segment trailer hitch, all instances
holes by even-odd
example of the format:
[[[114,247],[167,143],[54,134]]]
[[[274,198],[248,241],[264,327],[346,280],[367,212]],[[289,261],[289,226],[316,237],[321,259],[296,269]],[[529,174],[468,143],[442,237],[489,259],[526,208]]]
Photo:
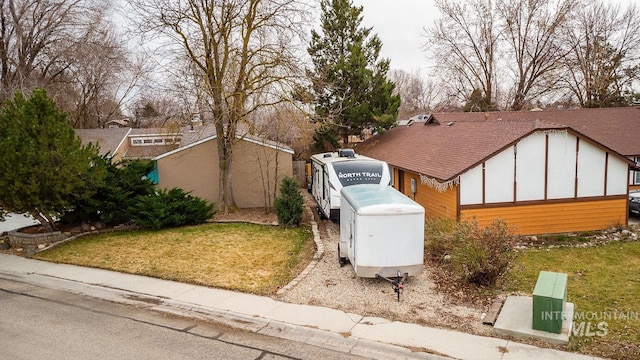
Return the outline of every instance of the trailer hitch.
[[[376,274],[376,278],[381,278],[387,281],[392,284],[394,292],[397,294],[398,303],[400,300],[400,295],[404,287],[404,280],[405,282],[408,276],[408,273],[403,273],[405,274],[401,276],[400,271],[398,271],[397,276],[392,279],[381,275],[380,274]]]

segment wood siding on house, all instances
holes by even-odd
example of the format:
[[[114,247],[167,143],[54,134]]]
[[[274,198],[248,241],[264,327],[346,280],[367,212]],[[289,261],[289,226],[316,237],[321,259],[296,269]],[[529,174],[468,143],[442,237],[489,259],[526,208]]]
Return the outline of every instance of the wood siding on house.
[[[456,188],[450,188],[444,192],[440,192],[433,188],[421,183],[419,175],[415,173],[405,171],[403,176],[404,180],[403,186],[404,194],[421,205],[425,208],[425,220],[427,221],[439,218],[446,218],[455,220],[457,217],[457,193]],[[400,191],[400,185],[397,181],[398,177],[398,169],[393,170],[395,180],[394,187]],[[416,186],[416,191],[415,196],[411,191],[411,179],[414,179]]]
[[[181,188],[195,196],[202,198],[210,202],[218,202],[219,180],[219,171],[217,157],[217,149],[216,140],[209,141],[190,147],[157,160],[158,177],[159,179],[158,186],[162,188],[168,189],[176,187]]]
[[[238,141],[234,147],[233,174],[232,180],[233,192],[236,203],[240,208],[273,207],[275,197],[279,195],[280,182],[285,175],[291,177],[293,176],[293,163],[292,154],[281,151],[274,148],[245,141]]]
[[[627,199],[625,195],[614,199],[607,199],[588,201],[566,201],[543,204],[521,205],[511,205],[500,207],[472,208],[468,209],[462,208],[460,212],[460,220],[469,220],[476,219],[481,227],[488,225],[494,220],[499,218],[505,220],[509,225],[518,227],[513,232],[522,235],[529,235],[581,231],[598,230],[627,223]]]
[[[239,208],[249,208],[272,207],[274,195],[279,189],[280,182],[285,175],[292,176],[292,154],[267,146],[248,141],[239,140],[234,147],[234,156],[232,168],[232,183],[234,199]],[[219,202],[219,178],[218,155],[216,140],[212,139],[190,147],[182,149],[157,159],[159,181],[158,186],[162,188],[169,188],[178,187],[210,202]]]

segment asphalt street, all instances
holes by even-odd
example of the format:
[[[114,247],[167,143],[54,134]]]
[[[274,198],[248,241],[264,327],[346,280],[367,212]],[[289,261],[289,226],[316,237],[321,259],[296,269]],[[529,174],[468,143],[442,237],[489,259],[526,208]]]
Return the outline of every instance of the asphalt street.
[[[361,359],[351,355],[297,342],[244,331],[209,322],[184,318],[139,307],[130,306],[61,291],[38,287],[15,281],[0,279],[0,347],[3,359],[244,359]]]

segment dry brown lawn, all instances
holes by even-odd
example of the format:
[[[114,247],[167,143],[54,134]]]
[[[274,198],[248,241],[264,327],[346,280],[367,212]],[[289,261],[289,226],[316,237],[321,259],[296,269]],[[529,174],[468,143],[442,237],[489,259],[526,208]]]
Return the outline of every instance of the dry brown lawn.
[[[218,223],[157,231],[137,231],[87,236],[35,255],[37,259],[105,269],[134,274],[143,275],[181,282],[265,295],[274,293],[296,276],[310,261],[315,250],[311,232],[307,227],[290,228],[242,223]]]

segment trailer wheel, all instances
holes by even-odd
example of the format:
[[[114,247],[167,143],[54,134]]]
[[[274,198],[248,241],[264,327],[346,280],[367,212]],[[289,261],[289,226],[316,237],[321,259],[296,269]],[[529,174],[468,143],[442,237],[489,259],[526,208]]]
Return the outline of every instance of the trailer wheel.
[[[340,256],[340,244],[338,244],[338,259],[340,267],[342,267],[347,264],[347,258],[343,257]]]

